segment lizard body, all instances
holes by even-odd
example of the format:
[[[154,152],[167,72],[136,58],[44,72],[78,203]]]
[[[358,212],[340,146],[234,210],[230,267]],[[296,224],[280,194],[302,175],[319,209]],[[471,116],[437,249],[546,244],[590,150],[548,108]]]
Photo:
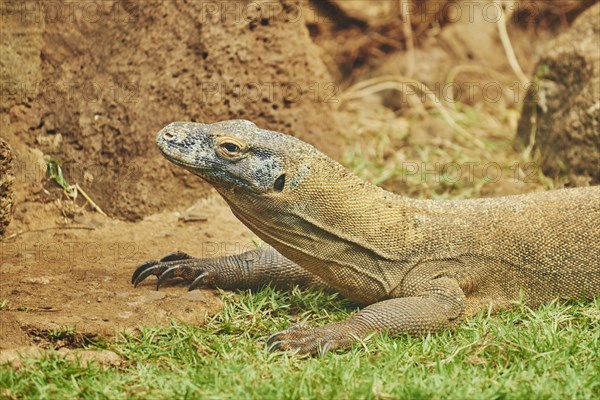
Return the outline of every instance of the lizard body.
[[[501,309],[522,297],[532,307],[557,298],[596,297],[600,292],[600,187],[566,189],[497,198],[437,201],[412,199],[388,192],[359,178],[311,146],[293,137],[259,128],[249,121],[237,120],[211,124],[171,123],[158,134],[157,143],[164,156],[211,183],[227,202],[236,217],[271,246],[236,256],[205,260],[179,253],[140,265],[131,279],[136,285],[151,274],[159,275],[159,283],[174,276],[194,279],[191,289],[203,283],[223,287],[258,287],[268,283],[283,287],[295,284],[317,286],[336,291],[359,304],[367,306],[348,320],[318,328],[294,327],[276,334],[269,340],[272,349],[292,349],[309,353],[347,346],[372,332],[384,330],[393,333],[420,334],[444,327],[451,327],[482,309],[488,308]]]

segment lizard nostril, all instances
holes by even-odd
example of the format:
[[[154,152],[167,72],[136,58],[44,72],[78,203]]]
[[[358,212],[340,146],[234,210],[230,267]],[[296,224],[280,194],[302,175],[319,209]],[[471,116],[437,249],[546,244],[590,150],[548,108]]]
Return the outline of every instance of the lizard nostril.
[[[174,139],[175,135],[173,133],[166,131],[168,132],[164,132],[162,136],[163,136],[163,138],[167,140],[171,140]]]

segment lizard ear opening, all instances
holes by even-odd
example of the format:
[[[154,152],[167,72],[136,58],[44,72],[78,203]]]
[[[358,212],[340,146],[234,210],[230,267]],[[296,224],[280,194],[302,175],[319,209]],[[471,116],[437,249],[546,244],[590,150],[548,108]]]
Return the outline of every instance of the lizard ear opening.
[[[273,187],[276,192],[282,192],[284,188],[285,184],[285,174],[282,174],[275,180],[274,185]]]

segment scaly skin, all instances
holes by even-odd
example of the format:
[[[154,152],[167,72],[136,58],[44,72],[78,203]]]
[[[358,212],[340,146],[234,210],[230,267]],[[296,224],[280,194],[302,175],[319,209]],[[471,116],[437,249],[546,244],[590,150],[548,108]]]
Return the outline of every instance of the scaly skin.
[[[270,283],[284,288],[294,284],[331,289],[366,307],[347,320],[318,328],[296,327],[275,334],[268,341],[270,350],[287,349],[305,353],[315,353],[345,347],[373,332],[386,331],[391,334],[423,334],[441,328],[450,328],[483,308],[501,309],[522,298],[532,307],[557,298],[592,298],[600,294],[600,187],[568,189],[496,198],[449,201],[413,200],[386,191],[360,179],[310,145],[290,136],[258,128],[249,121],[238,120],[209,124],[179,122],[168,125],[157,135],[157,144],[166,158],[210,182],[226,201],[236,216],[270,246],[236,256],[205,260],[179,253],[139,266],[131,280],[137,285],[151,274],[159,276],[159,283],[176,275],[193,280],[192,288],[205,284],[226,288],[255,287]]]

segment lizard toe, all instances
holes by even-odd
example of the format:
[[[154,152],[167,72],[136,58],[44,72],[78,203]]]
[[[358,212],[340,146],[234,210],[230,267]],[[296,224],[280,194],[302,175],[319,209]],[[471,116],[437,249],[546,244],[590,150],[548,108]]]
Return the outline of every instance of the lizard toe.
[[[280,349],[282,344],[283,344],[283,341],[274,341],[276,342],[268,343],[267,344],[267,352],[273,352]]]
[[[297,325],[272,335],[267,339],[268,352],[279,351],[293,351],[300,354],[315,355],[324,355],[339,348],[346,348],[358,339],[356,337],[336,324],[332,324],[321,327],[313,328]]]
[[[320,347],[319,351],[319,355],[322,356],[323,356],[329,352],[334,350],[338,348],[338,346],[336,342],[331,341],[327,341]]]
[[[177,265],[170,267],[163,272],[158,276],[156,290],[159,290],[161,283],[170,278],[174,277],[176,270],[180,267]]]
[[[160,262],[157,260],[150,260],[146,262],[145,262],[136,268],[136,269],[132,275],[131,282],[133,285],[137,281],[139,277],[143,272],[144,271],[154,266]]]
[[[315,338],[303,337],[305,338],[293,339],[285,339],[276,341],[270,344],[267,350],[268,352],[281,351],[290,351],[296,354],[305,354],[309,355],[320,354],[325,354],[322,350],[321,341]],[[327,341],[327,350],[332,347]]]
[[[152,275],[160,276],[167,268],[167,267],[160,263],[156,262],[155,264],[148,266],[144,269],[136,276],[133,282],[135,288],[149,276]]]
[[[150,260],[145,262],[138,266],[132,275],[131,283],[137,286],[136,281],[138,284],[145,279],[149,275],[145,275],[141,280],[140,277],[144,271],[157,265],[157,264],[174,261],[185,260],[193,258],[185,252],[178,251],[169,254],[163,257],[159,260]]]
[[[282,332],[277,332],[271,335],[266,339],[265,343],[267,347],[269,352],[270,352],[279,348],[279,344],[278,346],[274,346],[275,344],[280,343],[281,343],[280,338],[285,331],[280,331]]]
[[[283,330],[275,333],[269,336],[266,340],[266,345],[269,346],[274,343],[286,338],[293,332],[296,332],[302,330],[310,330],[310,328],[305,325],[301,324],[297,324]]]
[[[160,262],[164,262],[175,261],[191,259],[193,257],[184,252],[178,251],[169,254],[160,259]]]
[[[284,330],[276,333],[267,338],[266,343],[268,352],[272,352],[280,350],[283,351],[293,351],[298,353],[311,354],[315,352],[310,344],[316,339],[314,335],[315,329],[312,329],[305,326],[296,325]]]
[[[208,276],[209,273],[208,272],[204,272],[200,274],[200,275],[196,277],[190,286],[189,285],[188,291],[191,291],[196,289],[200,287],[204,283],[204,279]]]
[[[181,252],[177,252],[168,255],[159,261],[154,260],[146,262],[136,269],[132,277],[132,282],[135,288],[150,275],[154,275],[158,277],[157,286],[157,291],[163,283],[169,279],[175,277],[179,277],[188,280],[194,280],[205,274],[206,266],[202,265],[198,265],[201,260],[191,257],[185,253]]]

